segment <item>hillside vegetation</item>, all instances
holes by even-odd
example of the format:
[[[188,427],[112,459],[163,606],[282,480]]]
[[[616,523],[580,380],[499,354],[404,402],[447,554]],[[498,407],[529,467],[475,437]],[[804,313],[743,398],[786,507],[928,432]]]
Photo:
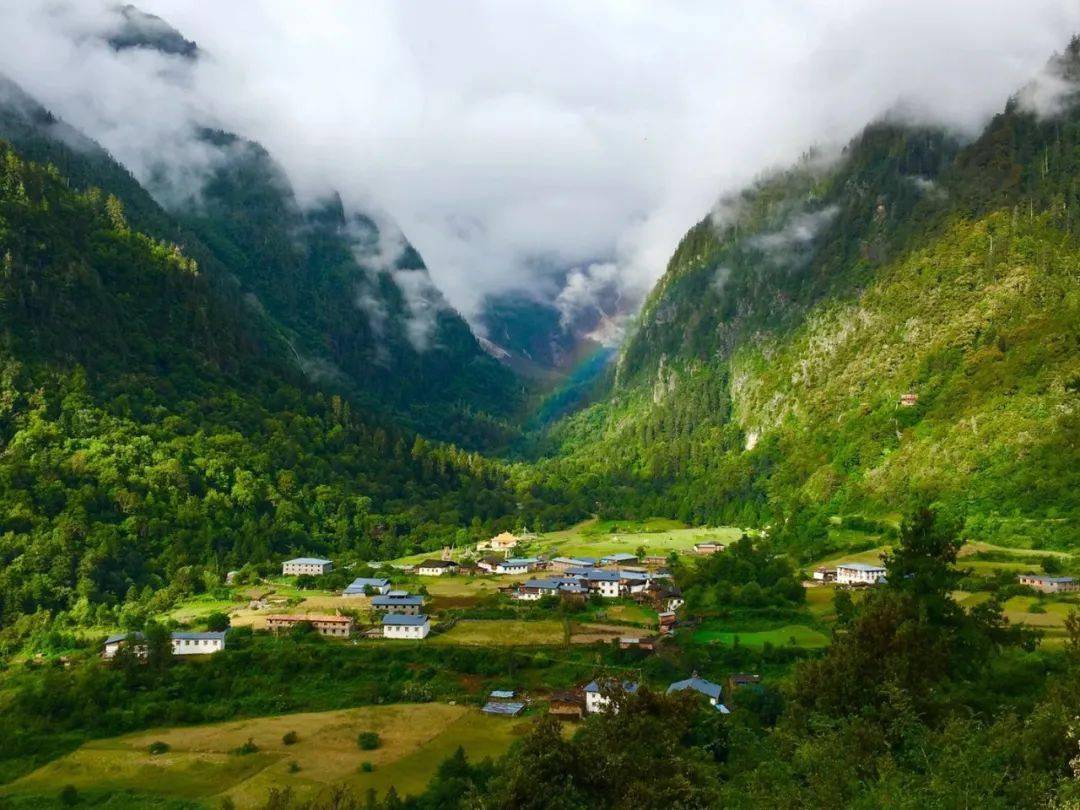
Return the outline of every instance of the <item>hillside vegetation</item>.
[[[557,425],[545,449],[574,459],[600,481],[603,507],[611,513],[669,514],[691,522],[767,522],[812,514],[892,515],[914,499],[934,498],[968,517],[972,534],[1010,544],[1064,547],[1080,543],[1077,397],[1080,386],[1080,246],[1075,235],[1080,221],[1080,107],[1065,97],[1060,114],[1042,118],[1014,99],[978,139],[962,148],[944,134],[887,123],[869,127],[831,166],[815,155],[722,205],[686,236],[643,310],[635,333],[622,351],[606,399]],[[1051,67],[1070,76],[1080,59],[1076,41]]]

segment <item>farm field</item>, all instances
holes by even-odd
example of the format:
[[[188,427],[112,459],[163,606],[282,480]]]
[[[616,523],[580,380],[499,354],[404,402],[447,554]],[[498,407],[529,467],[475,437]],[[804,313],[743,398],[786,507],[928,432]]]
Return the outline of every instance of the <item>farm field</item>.
[[[454,627],[444,633],[430,637],[427,643],[441,645],[525,646],[542,645],[560,645],[564,643],[565,635],[563,622],[557,620],[541,619],[532,621],[518,620],[490,620],[476,619],[459,621]]]
[[[55,795],[59,785],[71,784],[89,796],[131,791],[198,801],[214,807],[227,795],[239,807],[258,806],[272,787],[290,786],[299,795],[314,795],[331,783],[345,782],[363,792],[372,787],[381,795],[393,784],[400,794],[421,792],[441,761],[462,745],[471,758],[499,755],[529,724],[529,720],[488,717],[471,708],[441,704],[401,704],[339,711],[272,716],[211,725],[158,729],[90,743],[4,787],[1,795]],[[382,744],[374,751],[360,751],[356,739],[361,731],[378,731]],[[157,740],[171,746],[165,754],[149,755],[148,746]],[[243,755],[232,752],[251,738],[259,751]],[[300,741],[286,746],[282,739],[288,731],[296,731]],[[370,774],[359,770],[365,760],[374,766]],[[289,772],[294,761],[300,770]]]
[[[693,641],[700,643],[720,643],[732,646],[737,638],[740,644],[749,647],[760,647],[767,643],[777,646],[789,645],[793,639],[796,646],[807,648],[818,648],[826,646],[829,640],[825,633],[805,625],[797,624],[790,624],[773,629],[756,631],[737,631],[725,629],[715,629],[705,626],[693,632]]]

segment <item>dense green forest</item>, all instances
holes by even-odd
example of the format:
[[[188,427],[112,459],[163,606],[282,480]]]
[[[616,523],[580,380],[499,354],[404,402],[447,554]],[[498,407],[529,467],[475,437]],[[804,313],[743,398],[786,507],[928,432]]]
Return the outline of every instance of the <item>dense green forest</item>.
[[[0,185],[0,356],[3,369],[0,400],[0,611],[5,639],[22,636],[50,613],[72,610],[82,623],[98,623],[134,595],[171,586],[197,590],[219,581],[226,569],[297,552],[333,552],[361,559],[384,558],[479,537],[494,528],[565,521],[587,513],[580,499],[565,497],[535,478],[523,489],[506,466],[448,445],[434,444],[391,424],[371,420],[342,397],[313,390],[299,374],[290,374],[261,351],[252,326],[221,306],[197,263],[176,248],[130,228],[119,199],[96,191],[75,193],[54,168],[26,162],[4,145]]]

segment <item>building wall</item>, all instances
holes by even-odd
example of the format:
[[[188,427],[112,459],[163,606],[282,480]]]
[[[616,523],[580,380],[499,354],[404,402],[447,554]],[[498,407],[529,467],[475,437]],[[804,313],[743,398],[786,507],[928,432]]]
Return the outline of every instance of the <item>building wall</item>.
[[[405,639],[421,639],[426,637],[430,631],[430,624],[426,623],[423,625],[383,625],[384,637],[388,638]]]
[[[321,575],[328,572],[332,569],[332,564],[323,564],[291,563],[287,562],[283,564],[282,571],[283,575]]]
[[[218,639],[172,639],[173,654],[178,655],[198,655],[215,653],[223,649],[224,645],[223,641]]]

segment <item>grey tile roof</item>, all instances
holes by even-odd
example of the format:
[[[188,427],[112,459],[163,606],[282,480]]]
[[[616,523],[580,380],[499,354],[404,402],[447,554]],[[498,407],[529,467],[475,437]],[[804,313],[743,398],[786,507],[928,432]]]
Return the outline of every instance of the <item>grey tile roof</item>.
[[[428,622],[428,617],[422,614],[418,615],[387,614],[382,620],[382,625],[405,626],[421,626]]]

